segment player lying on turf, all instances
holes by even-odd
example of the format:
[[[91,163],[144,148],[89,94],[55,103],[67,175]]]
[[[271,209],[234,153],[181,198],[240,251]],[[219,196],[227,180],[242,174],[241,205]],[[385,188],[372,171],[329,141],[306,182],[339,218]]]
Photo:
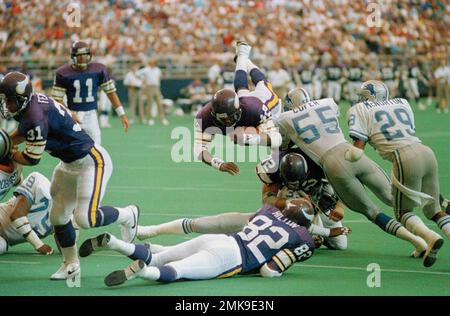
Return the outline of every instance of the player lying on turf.
[[[387,86],[379,81],[371,80],[362,84],[360,92],[361,101],[348,110],[349,134],[354,140],[353,156],[355,161],[359,160],[367,142],[374,147],[381,157],[392,162],[393,166],[392,185],[392,190],[394,197],[393,203],[396,218],[410,231],[424,239],[428,244],[423,263],[426,268],[432,266],[436,260],[437,254],[443,243],[441,236],[426,226],[420,218],[413,213],[414,207],[418,206],[423,209],[424,215],[435,222],[443,233],[450,239],[450,216],[441,210],[439,190],[438,169],[437,161],[433,152],[430,148],[422,144],[421,140],[416,136],[416,132],[413,112],[407,100],[399,98],[389,99],[389,92]]]
[[[51,205],[51,201],[49,189],[49,181],[43,176],[36,172],[32,173],[22,182],[22,166],[12,160],[9,156],[12,146],[12,142],[8,135],[5,131],[0,129],[0,181],[1,185],[0,200],[2,200],[13,186],[19,185],[14,192],[14,196],[10,198],[7,202],[0,204],[0,254],[7,252],[9,247],[22,243],[27,242],[31,243],[36,250],[42,254],[49,254],[53,253],[52,248],[40,240],[51,234],[53,230],[50,225],[49,220],[49,212]]]
[[[98,250],[114,250],[136,261],[123,270],[113,272],[105,278],[105,285],[110,286],[118,285],[135,278],[165,282],[170,282],[180,279],[199,280],[230,277],[237,274],[254,274],[259,272],[263,277],[278,277],[297,261],[304,261],[312,256],[314,249],[314,242],[307,229],[313,216],[313,207],[306,199],[297,199],[288,204],[282,212],[272,205],[263,205],[240,232],[229,235],[223,234],[206,234],[176,245],[156,254],[152,254],[147,246],[124,242],[107,233],[85,241],[81,246],[79,252],[81,257],[86,257]]]
[[[408,241],[415,247],[414,256],[419,257],[425,253],[427,245],[423,239],[411,233],[397,221],[381,211],[380,207],[373,202],[366,191],[365,186],[369,189],[382,201],[387,205],[392,206],[392,197],[390,181],[382,169],[365,155],[355,162],[348,161],[347,152],[354,147],[347,142],[339,126],[339,108],[332,98],[326,98],[303,103],[294,104],[293,110],[283,112],[275,121],[283,138],[282,148],[291,142],[296,145],[307,155],[322,168],[327,178],[341,201],[353,211],[363,214],[372,222],[378,226],[385,232],[404,240]]]
[[[212,101],[205,106],[198,113],[195,120],[195,152],[197,157],[207,164],[221,171],[235,175],[239,173],[239,167],[232,162],[224,162],[221,158],[213,157],[209,150],[209,145],[215,135],[228,135],[239,145],[266,145],[276,149],[281,143],[281,138],[272,120],[272,116],[281,111],[281,103],[277,95],[273,92],[272,85],[267,81],[265,75],[248,59],[251,47],[245,43],[238,41],[236,67],[234,85],[236,90],[224,89],[220,90],[214,94]],[[247,75],[249,73],[255,87],[255,91],[249,91]],[[245,133],[248,128],[252,128],[252,133]]]
[[[52,200],[50,194],[50,181],[44,176],[37,172],[33,172],[18,186],[14,192],[14,196],[5,203],[0,203],[0,254],[7,252],[9,247],[26,242],[29,242],[40,254],[49,255],[53,253],[53,249],[48,245],[43,243],[41,239],[43,239],[54,232],[50,222],[50,211],[52,204]]]
[[[263,204],[272,204],[282,211],[293,198],[306,197],[313,203],[315,214],[313,222],[309,229],[311,234],[324,237],[326,247],[343,250],[347,248],[347,235],[350,230],[342,225],[340,220],[343,208],[333,190],[324,177],[323,172],[313,161],[307,161],[297,148],[296,152],[284,152],[278,157],[270,157],[262,162],[257,167],[258,175],[263,183]],[[194,219],[185,218],[158,225],[144,226],[139,226],[137,237],[141,240],[163,234],[214,233],[233,233],[239,231],[247,224],[253,213],[243,213],[232,212],[211,216],[207,216]],[[151,250],[158,251],[159,247],[155,247]],[[279,167],[275,160],[280,159]]]

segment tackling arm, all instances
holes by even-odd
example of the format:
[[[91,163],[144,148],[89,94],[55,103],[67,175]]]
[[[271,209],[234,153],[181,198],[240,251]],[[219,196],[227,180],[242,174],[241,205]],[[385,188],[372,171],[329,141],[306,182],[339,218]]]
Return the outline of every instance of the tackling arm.
[[[262,203],[264,204],[268,204],[272,205],[276,207],[280,210],[282,210],[286,207],[287,199],[277,197],[278,192],[281,188],[282,187],[278,184],[275,183],[271,184],[263,184],[262,195]]]
[[[49,246],[43,243],[38,236],[31,227],[27,217],[32,204],[25,195],[18,194],[15,201],[14,210],[10,217],[11,224],[16,231],[21,235],[40,253],[45,255],[49,255],[53,253],[53,249]]]

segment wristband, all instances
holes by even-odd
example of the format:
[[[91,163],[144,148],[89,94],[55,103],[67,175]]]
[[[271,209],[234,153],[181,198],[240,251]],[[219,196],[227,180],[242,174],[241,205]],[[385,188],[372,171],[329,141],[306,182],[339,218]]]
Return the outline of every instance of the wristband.
[[[116,108],[115,109],[116,114],[120,117],[123,115],[125,115],[125,112],[123,106],[120,106]]]
[[[218,170],[220,170],[221,165],[225,162],[219,158],[215,157],[211,160],[211,166],[217,169]]]

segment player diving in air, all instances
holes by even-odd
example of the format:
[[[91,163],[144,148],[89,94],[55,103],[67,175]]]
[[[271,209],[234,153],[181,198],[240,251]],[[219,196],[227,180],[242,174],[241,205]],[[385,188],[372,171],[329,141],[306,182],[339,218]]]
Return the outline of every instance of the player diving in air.
[[[211,102],[204,107],[198,113],[195,120],[195,152],[197,157],[207,164],[221,171],[235,175],[239,173],[239,167],[232,162],[224,162],[220,157],[213,157],[209,150],[209,145],[215,135],[229,135],[237,145],[265,145],[276,149],[281,143],[281,138],[271,119],[281,111],[281,103],[278,97],[273,91],[272,87],[258,67],[253,64],[249,58],[251,46],[243,42],[238,42],[236,50],[237,57],[234,83],[235,91],[228,89],[222,89],[215,93]],[[247,75],[249,73],[255,87],[255,91],[249,91]],[[253,133],[246,132],[245,127],[253,127]]]

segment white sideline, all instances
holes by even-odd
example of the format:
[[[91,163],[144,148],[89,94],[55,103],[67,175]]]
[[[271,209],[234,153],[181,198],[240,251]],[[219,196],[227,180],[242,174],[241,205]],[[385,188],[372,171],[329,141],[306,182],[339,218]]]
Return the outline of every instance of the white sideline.
[[[33,265],[40,264],[40,262],[23,261],[16,261],[4,260],[0,260],[0,264],[20,264]]]

